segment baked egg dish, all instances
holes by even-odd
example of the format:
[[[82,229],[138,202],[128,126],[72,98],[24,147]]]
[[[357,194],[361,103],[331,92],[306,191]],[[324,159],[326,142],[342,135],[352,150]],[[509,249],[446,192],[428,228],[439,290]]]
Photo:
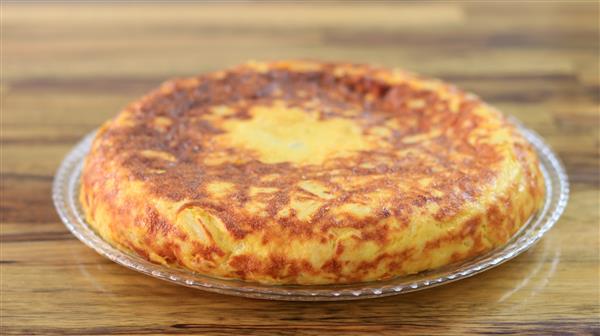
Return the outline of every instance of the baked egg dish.
[[[506,117],[473,95],[442,82],[401,71],[365,65],[303,61],[251,62],[226,70],[192,77],[171,80],[128,106],[99,128],[84,164],[81,180],[80,201],[88,223],[102,238],[122,250],[157,263],[210,276],[269,284],[337,284],[382,280],[425,271],[481,255],[505,243],[542,207],[545,185],[535,151]]]

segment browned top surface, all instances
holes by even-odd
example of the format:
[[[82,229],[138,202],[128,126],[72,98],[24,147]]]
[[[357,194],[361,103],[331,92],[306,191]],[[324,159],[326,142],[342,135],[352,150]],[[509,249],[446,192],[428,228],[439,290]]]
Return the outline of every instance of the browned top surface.
[[[189,201],[181,207],[197,206],[214,211],[236,237],[243,237],[246,232],[259,229],[278,217],[282,229],[305,235],[332,226],[351,226],[359,228],[391,216],[407,223],[410,216],[436,203],[434,217],[438,220],[450,219],[461,210],[465,202],[474,201],[486,185],[496,177],[499,162],[508,151],[523,151],[521,143],[512,144],[514,132],[500,133],[506,138],[494,144],[491,139],[504,127],[511,129],[495,112],[475,113],[483,105],[479,100],[454,88],[439,84],[424,85],[421,79],[407,74],[395,81],[384,79],[391,74],[386,70],[361,66],[310,63],[315,70],[293,70],[283,63],[260,72],[250,66],[242,66],[233,70],[169,82],[139,102],[131,104],[117,119],[102,130],[94,153],[89,162],[86,178],[97,179],[106,168],[102,161],[112,161],[128,170],[135,179],[142,180],[153,194],[176,201]],[[320,162],[277,160],[266,163],[257,152],[230,141],[220,141],[218,136],[228,132],[223,125],[231,120],[252,119],[251,110],[257,106],[271,106],[285,104],[284,108],[267,113],[292,113],[285,108],[299,108],[305,113],[316,112],[318,123],[343,119],[357,124],[367,144],[343,157],[331,153]],[[304,181],[317,182],[327,195],[310,216],[300,216],[294,208],[283,216],[280,212],[293,201],[312,200],[318,195],[298,185]],[[333,211],[345,204],[367,204],[367,214],[358,215],[350,211]],[[233,184],[228,193],[216,194],[208,190],[215,181]],[[247,207],[248,201],[261,203],[261,213]],[[373,239],[386,234],[382,227],[373,227]],[[310,135],[325,140],[334,130]],[[348,134],[338,145],[356,135]],[[252,192],[257,188],[271,192]],[[280,124],[283,129],[294,125]],[[225,105],[228,114],[221,115]],[[536,193],[532,184],[530,191]]]

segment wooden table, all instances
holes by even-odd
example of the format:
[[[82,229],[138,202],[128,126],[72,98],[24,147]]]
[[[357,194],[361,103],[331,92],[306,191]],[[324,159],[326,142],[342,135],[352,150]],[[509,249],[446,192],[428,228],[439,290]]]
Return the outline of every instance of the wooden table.
[[[363,334],[367,335],[496,333],[539,334],[558,333],[599,334],[599,143],[598,4],[581,2],[481,3],[386,4],[368,5],[266,4],[185,5],[55,4],[2,4],[2,94],[1,311],[1,334],[233,334],[318,335]],[[262,301],[213,294],[169,284],[137,273],[106,260],[75,239],[60,222],[50,198],[53,175],[61,159],[78,140],[126,104],[168,77],[193,74],[232,65],[250,59],[271,59],[296,57],[369,62],[401,67],[447,80],[473,91],[542,134],[565,162],[572,185],[571,199],[563,217],[538,245],[509,263],[469,279],[422,292],[373,300],[333,303],[303,303]]]

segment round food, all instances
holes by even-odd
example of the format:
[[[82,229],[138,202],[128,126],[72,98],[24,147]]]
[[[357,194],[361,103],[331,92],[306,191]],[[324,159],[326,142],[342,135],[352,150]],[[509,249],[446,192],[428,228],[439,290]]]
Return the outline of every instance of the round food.
[[[504,244],[540,208],[545,191],[537,157],[530,145],[504,116],[474,96],[447,84],[401,71],[361,65],[299,61],[283,61],[267,63],[250,63],[226,70],[190,78],[172,80],[129,106],[99,129],[83,169],[80,199],[90,225],[109,243],[154,262],[217,277],[273,284],[326,284],[371,281],[420,272],[476,256]]]

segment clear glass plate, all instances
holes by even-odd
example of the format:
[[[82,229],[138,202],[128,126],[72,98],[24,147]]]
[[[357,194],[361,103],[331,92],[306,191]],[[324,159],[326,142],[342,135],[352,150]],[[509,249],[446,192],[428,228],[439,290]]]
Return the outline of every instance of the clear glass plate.
[[[105,241],[86,223],[78,198],[80,178],[83,161],[90,148],[95,132],[91,133],[84,137],[64,159],[55,176],[53,187],[53,198],[57,211],[67,227],[77,238],[100,254],[119,264],[154,277],[181,285],[218,293],[264,299],[307,301],[329,301],[374,298],[411,292],[445,284],[478,274],[509,260],[522,253],[533,245],[555,224],[567,204],[569,189],[567,176],[561,162],[539,135],[524,127],[514,120],[526,138],[533,144],[539,155],[546,186],[546,198],[543,208],[527,222],[519,232],[505,245],[479,257],[413,275],[398,277],[390,280],[341,285],[265,285],[234,280],[225,280],[152,263],[136,255],[121,251]]]

